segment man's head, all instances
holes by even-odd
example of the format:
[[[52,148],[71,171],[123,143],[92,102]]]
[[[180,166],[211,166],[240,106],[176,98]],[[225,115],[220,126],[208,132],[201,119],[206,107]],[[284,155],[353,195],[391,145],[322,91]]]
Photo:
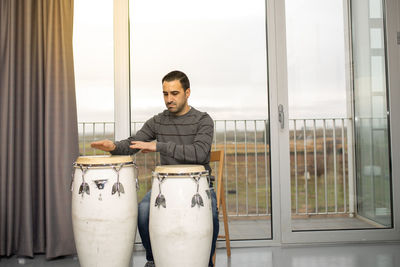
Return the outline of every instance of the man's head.
[[[177,116],[183,115],[189,111],[189,107],[187,101],[190,95],[190,83],[188,78],[183,72],[179,71],[172,71],[165,76],[162,80],[163,91],[164,99],[166,106],[170,112]]]
[[[182,71],[174,70],[176,71],[172,71],[165,75],[162,80],[162,83],[167,82],[169,82],[177,80],[179,81],[181,85],[185,92],[188,89],[190,89],[190,83],[188,78],[185,73],[181,72]]]

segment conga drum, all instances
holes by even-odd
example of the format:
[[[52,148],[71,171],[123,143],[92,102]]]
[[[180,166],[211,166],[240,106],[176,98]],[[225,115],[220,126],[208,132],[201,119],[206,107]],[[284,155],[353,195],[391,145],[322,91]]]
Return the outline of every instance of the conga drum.
[[[90,267],[129,266],[132,255],[137,225],[137,168],[130,156],[88,156],[78,158],[74,164],[73,180],[71,185],[72,197],[72,219],[75,242],[81,267]]]
[[[157,267],[208,267],[212,240],[213,229],[211,195],[208,179],[208,172],[200,165],[169,165],[167,166],[158,166],[153,173],[153,179],[150,206],[149,231],[154,260]]]

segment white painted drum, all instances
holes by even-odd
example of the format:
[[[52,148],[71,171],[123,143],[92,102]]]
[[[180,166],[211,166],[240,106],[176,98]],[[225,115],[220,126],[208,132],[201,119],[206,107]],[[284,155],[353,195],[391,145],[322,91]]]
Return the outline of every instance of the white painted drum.
[[[129,266],[132,255],[137,225],[137,194],[136,190],[137,176],[137,169],[130,156],[95,156],[91,157],[79,157],[74,165],[74,174],[71,188],[72,192],[72,214],[74,237],[81,267],[103,267],[116,266],[120,267]]]
[[[204,267],[208,266],[211,248],[213,227],[212,220],[212,216],[211,195],[207,178],[208,172],[207,173],[202,165],[170,165],[166,166],[158,166],[153,173],[153,180],[150,207],[149,232],[154,260],[157,267]]]

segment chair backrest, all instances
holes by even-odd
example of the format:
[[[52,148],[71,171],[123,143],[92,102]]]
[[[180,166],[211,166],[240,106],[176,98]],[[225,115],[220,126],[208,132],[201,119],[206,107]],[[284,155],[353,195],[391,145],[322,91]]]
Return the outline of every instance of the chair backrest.
[[[210,162],[217,162],[223,160],[224,152],[223,150],[219,150],[215,151],[211,151],[210,158]]]
[[[212,151],[210,155],[210,162],[216,162],[220,163],[218,165],[217,180],[216,187],[217,199],[219,200],[221,196],[221,191],[222,187],[218,185],[221,185],[222,183],[223,174],[224,160],[224,152],[223,150],[220,150],[216,151]],[[218,209],[220,205],[220,201],[218,201],[217,205]]]
[[[224,163],[224,151],[222,150],[218,150],[216,151],[212,151],[210,155],[210,162],[219,162],[217,175],[218,179],[218,183],[220,179],[222,179]]]

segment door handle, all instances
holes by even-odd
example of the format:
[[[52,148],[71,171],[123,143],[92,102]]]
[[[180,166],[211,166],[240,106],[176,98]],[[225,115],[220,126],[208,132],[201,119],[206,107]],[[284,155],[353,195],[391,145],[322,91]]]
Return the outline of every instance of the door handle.
[[[279,104],[278,107],[278,119],[280,123],[281,129],[284,129],[284,119],[285,121],[284,114],[284,108],[282,104]]]

